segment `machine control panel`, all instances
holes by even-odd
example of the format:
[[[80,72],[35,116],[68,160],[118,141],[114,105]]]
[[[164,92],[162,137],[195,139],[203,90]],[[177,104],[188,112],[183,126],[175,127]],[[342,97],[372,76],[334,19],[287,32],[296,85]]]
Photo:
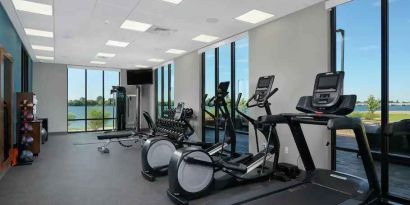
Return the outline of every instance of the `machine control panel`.
[[[312,105],[319,108],[321,107],[325,108],[334,106],[338,101],[340,97],[343,93],[343,84],[344,72],[333,72],[329,73],[322,73],[318,75],[317,74],[315,86],[313,94],[313,98]]]
[[[254,97],[254,100],[257,102],[264,102],[267,98],[272,88],[272,87],[275,77],[274,75],[270,75],[272,76],[268,76],[260,77],[258,81]]]

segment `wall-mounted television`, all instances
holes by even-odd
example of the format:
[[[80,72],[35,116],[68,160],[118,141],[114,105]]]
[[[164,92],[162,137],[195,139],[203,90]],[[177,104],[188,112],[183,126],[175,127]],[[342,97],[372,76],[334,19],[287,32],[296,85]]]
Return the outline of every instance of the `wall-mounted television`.
[[[127,70],[127,84],[130,85],[138,85],[149,84],[153,84],[153,70],[151,69],[140,69],[138,70]]]

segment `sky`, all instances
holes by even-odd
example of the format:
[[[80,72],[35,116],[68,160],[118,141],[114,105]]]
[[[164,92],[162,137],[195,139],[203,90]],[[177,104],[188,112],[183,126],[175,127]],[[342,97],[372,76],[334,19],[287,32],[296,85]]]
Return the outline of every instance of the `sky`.
[[[337,7],[337,29],[345,29],[345,93],[348,94],[356,94],[360,101],[366,100],[370,94],[380,99],[381,93],[381,31],[381,11],[380,0],[356,0],[351,2]],[[390,100],[397,101],[410,101],[410,91],[407,86],[410,72],[410,0],[390,0],[389,38],[390,44],[389,80],[390,82]],[[340,47],[338,47],[338,69],[340,69]],[[338,37],[338,46],[340,46],[340,34]]]
[[[82,97],[85,97],[85,69],[72,68],[68,67],[68,100],[79,99]],[[99,96],[103,95],[102,87],[103,75],[103,71],[99,70],[93,70],[91,69],[87,71],[87,99],[91,99],[95,100]],[[104,71],[104,90],[105,100],[110,96],[110,91],[113,86],[119,84],[119,71]]]

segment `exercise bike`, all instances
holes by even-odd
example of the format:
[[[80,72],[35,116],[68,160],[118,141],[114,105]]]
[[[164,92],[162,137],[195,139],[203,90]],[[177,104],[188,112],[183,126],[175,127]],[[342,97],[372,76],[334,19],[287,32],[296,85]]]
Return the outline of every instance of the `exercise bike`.
[[[231,186],[254,182],[267,180],[274,174],[275,168],[274,164],[277,165],[279,154],[279,142],[275,127],[271,126],[264,126],[240,111],[238,107],[240,102],[241,93],[236,102],[236,110],[254,125],[257,141],[257,130],[261,131],[265,136],[267,140],[267,144],[263,150],[259,150],[259,146],[257,143],[257,150],[259,152],[255,155],[248,153],[226,160],[221,157],[213,156],[209,151],[198,148],[185,148],[175,151],[171,159],[169,166],[169,188],[167,192],[169,198],[176,204],[188,204],[188,200],[194,199],[208,194],[213,191],[223,189]],[[219,83],[217,96],[214,100],[217,110],[221,113],[225,120],[225,128],[224,143],[227,144],[235,145],[236,137],[233,125],[225,98],[228,94],[227,90],[229,86],[229,82]],[[258,107],[265,108],[267,113],[271,113],[268,100],[271,96],[277,92],[277,88],[271,91],[274,79],[274,75],[260,78],[254,95],[246,103],[247,107]],[[273,165],[268,161],[274,154],[275,159]],[[252,100],[256,103],[251,104]],[[223,149],[219,151],[223,153]]]

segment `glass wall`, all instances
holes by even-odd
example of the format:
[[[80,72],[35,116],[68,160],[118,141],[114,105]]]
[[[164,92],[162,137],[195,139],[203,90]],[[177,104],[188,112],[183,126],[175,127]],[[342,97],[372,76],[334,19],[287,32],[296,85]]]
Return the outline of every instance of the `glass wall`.
[[[344,65],[345,77],[344,90],[346,94],[356,94],[358,98],[355,110],[350,116],[361,118],[365,125],[367,137],[381,182],[384,197],[402,202],[409,203],[410,185],[410,136],[405,135],[387,139],[387,144],[383,144],[385,137],[380,132],[386,125],[382,119],[383,115],[387,117],[389,123],[395,122],[405,119],[410,119],[410,92],[407,88],[407,81],[409,75],[410,41],[408,37],[410,33],[410,16],[408,10],[410,6],[410,1],[355,0],[338,6],[332,11],[336,18],[335,36],[337,45],[335,50],[337,59],[336,71],[342,69],[342,45],[344,41]],[[357,153],[357,144],[352,137],[353,133],[347,129],[336,133],[336,155],[333,163],[337,170],[366,178],[360,157]],[[388,32],[388,38],[386,42],[380,34]],[[388,89],[382,89],[382,81],[386,82]],[[390,64],[382,65],[382,59],[387,59]],[[382,19],[389,19],[386,24],[382,24]],[[382,74],[382,70],[388,71],[388,76]],[[384,112],[380,111],[382,106],[388,109]],[[388,12],[384,12],[384,8],[389,8]],[[382,156],[387,154],[386,161]],[[383,55],[382,50],[388,51]],[[388,145],[388,149],[382,148]]]
[[[84,69],[68,67],[67,71],[68,73],[68,97],[67,95],[68,103],[68,118],[67,120],[68,132],[95,131],[100,130],[109,130],[113,128],[114,118],[114,103],[110,93],[112,86],[119,86],[119,71],[106,71],[90,69]]]
[[[214,107],[212,107],[208,106],[209,100],[213,97],[215,96],[216,87],[216,79],[214,76],[216,75],[215,68],[215,51],[216,50],[212,49],[206,52],[205,53],[205,61],[204,66],[205,64],[204,73],[205,76],[204,81],[204,95],[206,95],[206,98],[204,104],[204,108],[207,112],[204,111],[204,123],[203,121],[204,126],[205,142],[214,143],[215,143],[215,129],[216,123],[215,118],[214,118],[216,113]]]
[[[410,15],[409,11],[410,7],[410,1],[394,1],[390,0],[389,3],[389,74],[389,122],[396,122],[405,119],[410,119],[410,89],[408,89],[408,81],[410,74]],[[410,199],[410,169],[409,165],[410,159],[410,136],[403,135],[392,138],[389,139],[389,158],[391,159],[389,165],[389,191],[393,194]],[[403,160],[397,160],[401,158]]]
[[[236,131],[237,140],[236,149],[237,152],[248,152],[248,143],[249,139],[248,130],[248,122],[238,115],[234,110],[234,102],[239,92],[244,93],[239,107],[246,112],[246,107],[244,102],[249,96],[249,67],[248,54],[249,50],[248,43],[248,39],[247,37],[234,42],[227,44],[215,49],[210,49],[203,54],[203,76],[203,93],[208,95],[204,102],[204,107],[210,114],[204,111],[203,133],[204,137],[204,141],[209,142],[222,141],[224,136],[224,121],[218,112],[216,114],[214,107],[207,106],[207,103],[215,94],[217,83],[228,81],[230,82],[229,92],[230,94],[226,97],[226,101],[233,120]],[[216,115],[220,120],[216,120],[210,115]]]
[[[156,100],[157,104],[156,108],[157,118],[166,117],[167,111],[168,110],[173,108],[175,103],[174,100],[174,76],[175,68],[173,64],[168,64],[158,68],[155,70],[156,76],[156,83],[155,81],[156,89]]]

